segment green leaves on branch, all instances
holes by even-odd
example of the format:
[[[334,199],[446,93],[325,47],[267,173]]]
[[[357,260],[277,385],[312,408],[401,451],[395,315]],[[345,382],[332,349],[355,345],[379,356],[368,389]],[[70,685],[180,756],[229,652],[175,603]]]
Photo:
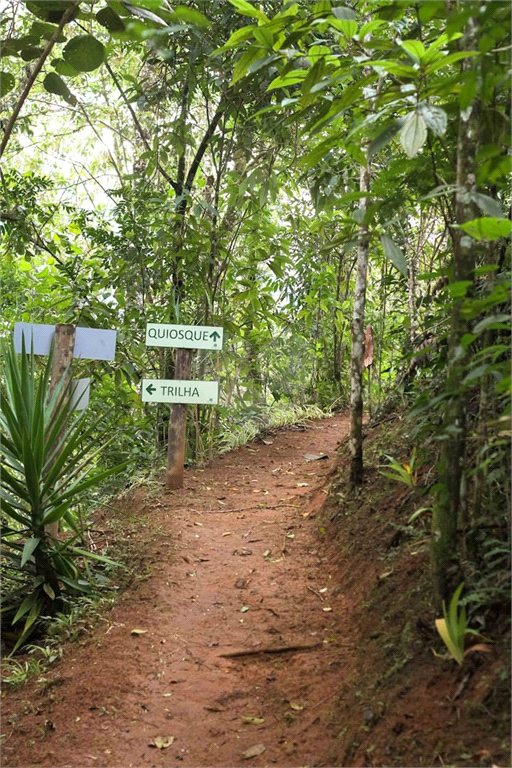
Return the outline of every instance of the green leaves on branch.
[[[410,158],[414,157],[423,146],[427,138],[427,127],[440,137],[445,134],[447,126],[447,114],[442,108],[425,102],[420,102],[415,110],[411,112],[404,118],[399,118],[385,128],[374,138],[369,147],[368,152],[371,157],[386,146],[396,134],[400,131],[400,139],[403,149]]]

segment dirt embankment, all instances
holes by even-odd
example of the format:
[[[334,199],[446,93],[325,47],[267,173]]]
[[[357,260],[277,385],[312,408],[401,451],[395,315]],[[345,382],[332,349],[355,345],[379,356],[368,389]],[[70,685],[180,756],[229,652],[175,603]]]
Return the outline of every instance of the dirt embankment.
[[[385,490],[381,476],[371,469],[357,498],[350,494],[336,473],[336,446],[348,431],[348,419],[339,416],[275,434],[216,459],[208,468],[187,471],[184,491],[164,494],[160,488],[140,488],[115,502],[116,510],[96,522],[105,535],[127,538],[138,572],[113,609],[95,624],[92,633],[67,646],[62,659],[50,667],[43,680],[35,680],[3,697],[4,766],[118,766],[206,766],[479,765],[507,765],[504,725],[490,698],[505,670],[498,651],[462,670],[434,657],[429,647],[441,648],[431,629],[432,612],[427,597],[428,547],[419,540],[409,541],[397,528],[407,506],[402,490]]]

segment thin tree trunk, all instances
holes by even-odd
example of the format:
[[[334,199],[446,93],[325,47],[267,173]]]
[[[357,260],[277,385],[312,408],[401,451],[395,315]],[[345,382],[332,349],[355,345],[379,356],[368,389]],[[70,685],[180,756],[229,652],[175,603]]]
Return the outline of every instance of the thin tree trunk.
[[[464,303],[463,298],[454,301],[451,311],[451,324],[448,354],[448,369],[445,390],[449,395],[444,413],[443,422],[446,437],[444,441],[439,468],[439,477],[442,489],[438,497],[436,513],[433,517],[433,571],[439,597],[447,601],[462,578],[457,549],[457,528],[465,500],[461,491],[464,469],[467,435],[466,412],[466,397],[461,386],[466,360],[459,352],[461,336],[469,329],[461,311]],[[473,191],[476,183],[475,172],[475,156],[478,150],[480,118],[478,102],[474,101],[470,108],[460,115],[457,149],[457,162],[455,208],[455,218],[458,225],[474,218],[477,214],[473,203],[468,201],[467,192]],[[453,257],[450,282],[473,281],[476,255],[475,241],[458,228],[452,228],[451,233],[453,245]],[[477,24],[470,18],[466,31],[464,46],[469,50],[474,50],[477,43]],[[467,59],[464,67],[472,67],[472,59]]]
[[[408,255],[408,305],[410,326],[409,331],[409,337],[412,351],[415,347],[418,323],[417,319],[416,294],[417,272],[417,248],[410,248]],[[420,224],[420,232],[418,238],[418,246],[421,241],[421,222]]]
[[[362,366],[363,362],[364,346],[363,342],[364,336],[365,305],[369,252],[369,231],[366,223],[359,224],[356,282],[354,306],[352,324],[352,349],[350,375],[351,383],[350,416],[351,420],[349,446],[351,460],[350,473],[350,482],[354,485],[361,485],[363,480],[362,420],[363,416]],[[366,193],[370,192],[370,160],[366,165],[360,168],[360,191]],[[360,211],[366,210],[367,200],[364,196],[360,202]]]

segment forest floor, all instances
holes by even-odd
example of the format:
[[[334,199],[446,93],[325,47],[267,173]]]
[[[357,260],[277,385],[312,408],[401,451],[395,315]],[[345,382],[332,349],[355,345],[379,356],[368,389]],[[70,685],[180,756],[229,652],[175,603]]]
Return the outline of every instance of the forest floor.
[[[363,489],[354,496],[343,483],[347,462],[335,452],[348,430],[348,419],[342,415],[274,433],[215,459],[207,468],[186,470],[184,491],[165,493],[159,483],[130,490],[95,518],[97,545],[116,540],[135,573],[110,611],[94,621],[44,674],[2,694],[3,766],[107,767],[214,766],[510,766],[506,693],[507,652],[497,644],[490,653],[472,653],[462,668],[431,653],[444,651],[432,627],[435,614],[428,601],[428,537],[411,536],[406,524],[410,511],[408,489],[389,482],[370,467]],[[389,444],[396,422],[379,426],[368,439],[370,464],[384,438]],[[305,456],[328,454],[323,460]]]

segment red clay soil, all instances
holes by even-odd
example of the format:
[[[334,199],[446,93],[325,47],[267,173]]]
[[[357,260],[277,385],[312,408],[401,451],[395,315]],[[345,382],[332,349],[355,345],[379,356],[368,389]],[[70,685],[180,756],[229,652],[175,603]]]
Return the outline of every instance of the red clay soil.
[[[215,459],[206,469],[187,470],[184,491],[166,493],[140,488],[119,499],[109,515],[126,521],[125,534],[135,542],[140,572],[87,638],[66,645],[63,658],[50,667],[44,678],[3,694],[3,766],[96,767],[207,766],[445,765],[446,745],[459,751],[451,759],[459,765],[506,765],[502,743],[491,730],[476,734],[474,723],[453,697],[462,681],[452,662],[437,661],[429,650],[420,652],[417,668],[407,670],[412,682],[404,686],[403,669],[370,700],[368,691],[392,664],[361,644],[361,637],[372,637],[372,617],[361,613],[362,585],[374,587],[381,568],[370,522],[353,531],[361,556],[339,557],[319,514],[334,478],[337,445],[348,431],[348,418],[341,416],[309,423],[306,429],[279,430],[265,442],[253,443]],[[483,678],[476,675],[462,683],[468,690]],[[329,458],[309,461],[303,454],[325,454]],[[381,597],[388,607],[394,596],[384,591]]]

